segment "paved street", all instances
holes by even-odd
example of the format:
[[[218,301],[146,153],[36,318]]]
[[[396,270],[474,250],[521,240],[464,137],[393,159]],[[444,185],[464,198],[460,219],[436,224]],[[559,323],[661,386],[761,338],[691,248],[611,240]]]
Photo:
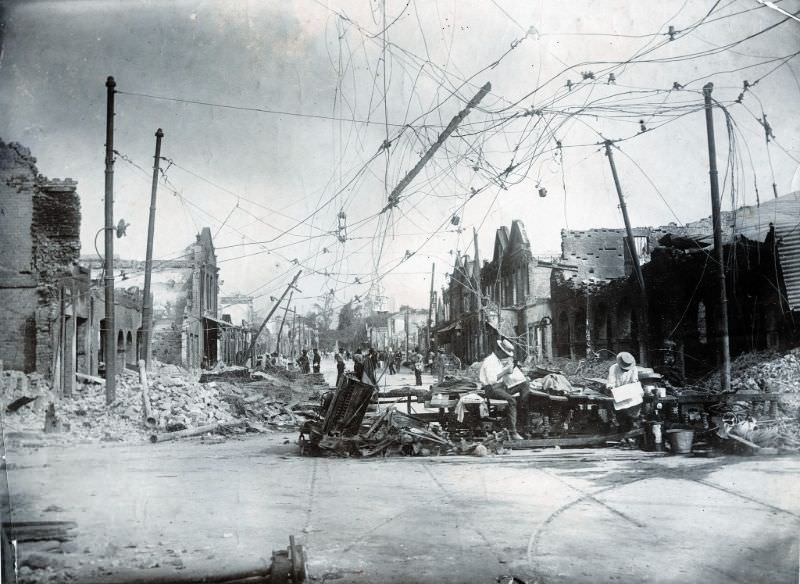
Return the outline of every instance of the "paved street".
[[[495,582],[500,575],[514,575],[529,582],[703,582],[708,583],[797,582],[800,509],[797,479],[800,459],[790,457],[697,459],[609,449],[518,452],[508,456],[368,459],[301,458],[297,455],[296,434],[288,432],[208,444],[198,440],[175,443],[36,449],[25,447],[24,437],[8,444],[8,476],[14,520],[76,520],[77,539],[48,557],[81,582],[137,582],[165,573],[193,574],[263,565],[273,550],[286,548],[290,534],[306,547],[313,582],[424,582],[428,583]],[[36,544],[26,544],[21,554],[42,549]],[[405,374],[392,378],[402,384]]]

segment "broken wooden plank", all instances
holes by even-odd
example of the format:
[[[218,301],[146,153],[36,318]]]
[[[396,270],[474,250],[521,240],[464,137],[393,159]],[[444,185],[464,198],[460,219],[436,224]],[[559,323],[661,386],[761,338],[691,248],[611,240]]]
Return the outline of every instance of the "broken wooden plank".
[[[779,452],[777,448],[767,447],[762,447],[747,439],[732,433],[728,433],[728,438],[732,439],[736,442],[750,448],[754,454],[767,455],[777,455]]]
[[[240,421],[236,422],[220,423],[201,426],[196,428],[172,432],[150,435],[150,442],[153,443],[169,441],[187,437],[191,437],[233,428],[241,426],[247,423],[246,421]]]
[[[513,449],[547,448],[556,446],[563,447],[572,447],[603,446],[609,441],[618,441],[625,437],[625,434],[606,434],[598,435],[578,435],[566,437],[542,438],[520,440],[506,441],[503,445]]]
[[[15,540],[21,542],[44,541],[68,541],[76,537],[72,531],[77,528],[77,523],[70,521],[31,521],[29,522],[11,522],[3,524],[3,528],[5,531],[9,540]]]
[[[15,412],[27,404],[36,400],[36,397],[22,396],[9,404],[6,408],[6,412],[11,413]]]
[[[81,373],[76,373],[75,376],[77,381],[80,381],[86,383],[98,384],[100,385],[105,384],[105,379],[99,377]]]
[[[149,396],[149,386],[146,371],[145,360],[139,360],[138,363],[140,380],[140,384],[142,391],[143,414],[144,422],[147,427],[154,428],[156,425],[156,418],[152,413],[151,404]]]

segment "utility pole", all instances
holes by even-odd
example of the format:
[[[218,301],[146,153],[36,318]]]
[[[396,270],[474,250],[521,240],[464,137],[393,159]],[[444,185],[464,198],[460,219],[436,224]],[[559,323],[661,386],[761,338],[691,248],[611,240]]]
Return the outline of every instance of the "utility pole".
[[[384,212],[398,204],[401,192],[406,188],[422,169],[435,153],[469,113],[473,108],[477,106],[480,102],[491,89],[491,83],[487,82],[457,115],[453,117],[448,126],[444,129],[436,140],[417,163],[404,177],[393,190],[388,198],[388,205],[380,212]]]
[[[427,335],[427,345],[428,353],[432,350],[431,339],[432,334],[433,318],[434,292],[435,263],[432,263],[431,278],[430,292],[429,305],[428,320]]]
[[[290,337],[291,342],[290,355],[291,361],[294,362],[294,358],[296,341],[296,320],[297,318],[296,309],[292,309],[293,314],[291,330]]]
[[[116,340],[114,314],[115,306],[114,302],[113,241],[114,234],[113,217],[113,204],[114,148],[113,144],[114,130],[114,101],[116,83],[113,77],[109,76],[106,81],[107,95],[106,145],[105,154],[105,192],[104,196],[105,218],[105,266],[104,270],[105,304],[105,341],[104,348],[106,375],[106,401],[109,405],[115,400],[116,394],[115,388],[116,366]]]
[[[473,226],[473,237],[475,254],[473,276],[476,281],[476,290],[478,321],[478,359],[483,358],[484,354],[485,315],[482,303],[482,298],[480,274],[478,239],[476,230]]]
[[[406,353],[406,359],[408,359],[409,351],[409,332],[410,324],[409,313],[409,309],[408,304],[406,308],[405,321],[405,327],[406,339],[405,343]]]
[[[290,306],[294,290],[291,290],[288,301],[286,305],[283,317],[278,331],[276,345],[276,350],[280,356],[284,353],[281,351],[280,345],[282,332],[286,319],[287,314]]]
[[[151,297],[151,278],[156,206],[157,189],[160,164],[161,141],[164,135],[162,129],[158,128],[155,134],[156,141],[151,192],[150,210],[147,237],[145,270],[142,313],[142,350],[145,363],[145,369],[149,371],[152,353],[151,340],[152,335],[153,305]]]
[[[722,391],[726,392],[730,391],[731,366],[730,357],[727,302],[725,269],[721,229],[720,195],[718,183],[718,174],[716,162],[716,153],[711,92],[713,91],[713,83],[709,83],[703,87],[710,168],[709,170],[712,214],[714,247],[719,277],[719,292],[720,308],[718,312],[718,325],[720,333],[720,348],[722,360],[722,367],[720,373],[720,383]]]
[[[647,346],[648,324],[648,302],[644,278],[640,263],[626,206],[613,156],[612,141],[606,139],[605,147],[618,197],[627,235],[628,249],[633,263],[633,267],[638,283],[640,291],[641,316],[639,320],[641,324],[639,332],[639,349],[640,365],[648,366],[649,358]],[[587,325],[587,342],[590,329]]]
[[[267,315],[256,333],[252,338],[250,346],[244,356],[242,364],[246,364],[248,358],[251,358],[257,342],[258,338],[265,327],[268,321],[274,313],[286,295],[295,285],[302,271],[301,269],[295,276],[290,284],[286,288],[281,296],[271,309]]]

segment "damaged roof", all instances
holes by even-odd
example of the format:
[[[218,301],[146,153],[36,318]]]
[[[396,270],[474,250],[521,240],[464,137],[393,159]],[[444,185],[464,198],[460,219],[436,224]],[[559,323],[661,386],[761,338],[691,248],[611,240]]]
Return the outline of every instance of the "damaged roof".
[[[741,236],[753,241],[764,241],[770,230],[770,225],[774,226],[780,264],[782,268],[788,305],[793,310],[800,310],[800,190],[766,201],[757,206],[749,206],[738,209],[735,214],[730,214],[728,241]]]

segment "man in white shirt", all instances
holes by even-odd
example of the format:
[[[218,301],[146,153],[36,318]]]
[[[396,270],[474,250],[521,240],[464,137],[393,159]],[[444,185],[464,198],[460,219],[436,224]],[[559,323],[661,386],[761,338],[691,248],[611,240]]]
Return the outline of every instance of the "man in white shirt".
[[[616,363],[610,367],[606,386],[610,390],[626,385],[636,383],[639,381],[635,358],[628,352],[620,352],[616,358]],[[622,431],[628,431],[636,427],[641,410],[641,404],[615,412]]]
[[[635,359],[631,353],[627,352],[620,352],[616,358],[616,363],[610,367],[606,386],[609,390],[638,381],[638,374]]]
[[[528,382],[517,379],[519,370],[515,370],[513,362],[514,347],[512,343],[505,338],[497,341],[492,353],[483,359],[479,373],[479,379],[486,397],[492,399],[505,400],[508,404],[506,414],[508,424],[512,439],[519,440],[524,439],[517,431],[517,402],[511,393],[519,391],[523,406],[522,410],[527,414],[527,405],[530,393]],[[513,384],[513,387],[508,387],[507,383]]]

